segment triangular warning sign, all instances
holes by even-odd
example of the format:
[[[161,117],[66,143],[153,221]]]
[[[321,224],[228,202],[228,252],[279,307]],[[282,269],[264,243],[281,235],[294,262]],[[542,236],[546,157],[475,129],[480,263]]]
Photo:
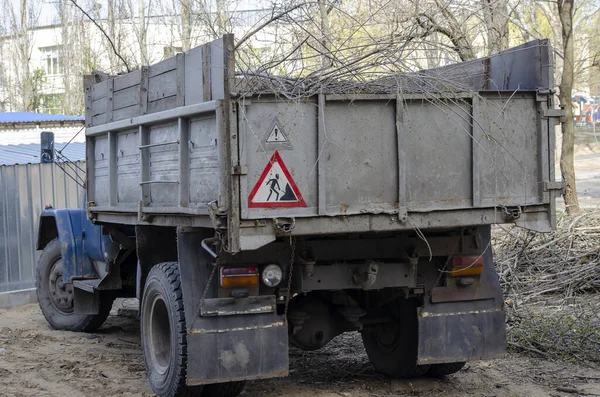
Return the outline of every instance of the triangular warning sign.
[[[253,208],[280,207],[306,207],[306,204],[296,184],[280,156],[277,150],[272,156],[251,192],[248,198],[248,207]]]
[[[277,122],[275,122],[272,128],[270,133],[267,138],[266,142],[272,143],[287,142],[287,139]]]

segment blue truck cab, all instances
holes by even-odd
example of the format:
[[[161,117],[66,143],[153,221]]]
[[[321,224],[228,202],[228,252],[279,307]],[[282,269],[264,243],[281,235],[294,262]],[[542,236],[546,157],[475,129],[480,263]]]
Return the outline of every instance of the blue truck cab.
[[[37,250],[43,250],[36,273],[36,284],[38,291],[38,299],[47,320],[56,328],[77,331],[92,331],[101,326],[108,315],[114,299],[119,296],[135,296],[135,263],[134,244],[125,234],[119,233],[120,243],[102,225],[94,225],[88,218],[84,209],[57,209],[49,207],[41,213],[37,244]],[[131,286],[124,285],[123,280],[132,280]]]

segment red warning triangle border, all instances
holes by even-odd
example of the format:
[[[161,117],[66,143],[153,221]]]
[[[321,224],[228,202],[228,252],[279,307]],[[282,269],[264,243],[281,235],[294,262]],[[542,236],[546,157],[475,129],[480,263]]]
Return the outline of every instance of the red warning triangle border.
[[[301,194],[295,182],[279,154],[278,151],[275,151],[248,197],[248,208],[261,208],[284,207],[307,207],[306,203]],[[253,203],[252,201],[268,175],[269,172],[275,162],[277,162],[288,181],[292,190],[298,199],[298,201],[283,201],[265,202]]]

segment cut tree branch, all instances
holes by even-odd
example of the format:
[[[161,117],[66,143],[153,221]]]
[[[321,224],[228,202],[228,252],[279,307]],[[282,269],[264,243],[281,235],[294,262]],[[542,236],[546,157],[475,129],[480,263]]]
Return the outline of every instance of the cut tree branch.
[[[115,45],[111,38],[97,21],[87,12],[74,0],[70,0],[72,4],[82,12],[101,32],[109,42],[110,45],[114,53],[123,63],[128,72],[132,72],[127,62],[121,55],[117,50]]]

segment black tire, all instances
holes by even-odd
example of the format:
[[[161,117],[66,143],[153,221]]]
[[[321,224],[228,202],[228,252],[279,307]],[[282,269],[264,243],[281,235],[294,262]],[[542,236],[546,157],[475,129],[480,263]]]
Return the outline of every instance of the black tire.
[[[205,385],[202,393],[202,397],[235,397],[239,395],[244,389],[245,385],[245,381],[239,381],[237,382],[232,382],[215,384]]]
[[[161,397],[170,397],[199,395],[202,389],[186,386],[187,356],[187,335],[182,290],[177,262],[168,262],[155,265],[149,273],[146,281],[142,299],[141,312],[141,338],[145,365],[149,382],[153,391]]]
[[[190,387],[186,385],[187,367],[187,332],[180,276],[177,262],[167,262],[155,265],[149,273],[146,282],[142,299],[141,312],[141,336],[143,355],[148,377],[152,390],[161,397],[187,397],[191,396],[222,397],[234,397],[242,392],[246,382],[232,382]]]
[[[114,299],[111,295],[105,294],[101,297],[99,315],[76,315],[73,311],[73,284],[62,284],[62,266],[61,245],[59,240],[55,238],[46,245],[38,262],[36,274],[36,287],[37,297],[42,313],[50,325],[55,329],[82,332],[92,332],[99,328],[106,320],[110,313]]]
[[[459,371],[465,366],[466,362],[458,362],[454,363],[432,364],[427,374],[434,377],[442,377],[453,374]]]
[[[389,313],[394,321],[369,328],[362,332],[363,343],[370,361],[377,371],[394,378],[403,378],[423,376],[429,369],[430,365],[417,365],[418,345],[418,330],[417,307],[416,301],[401,299],[389,305]]]

